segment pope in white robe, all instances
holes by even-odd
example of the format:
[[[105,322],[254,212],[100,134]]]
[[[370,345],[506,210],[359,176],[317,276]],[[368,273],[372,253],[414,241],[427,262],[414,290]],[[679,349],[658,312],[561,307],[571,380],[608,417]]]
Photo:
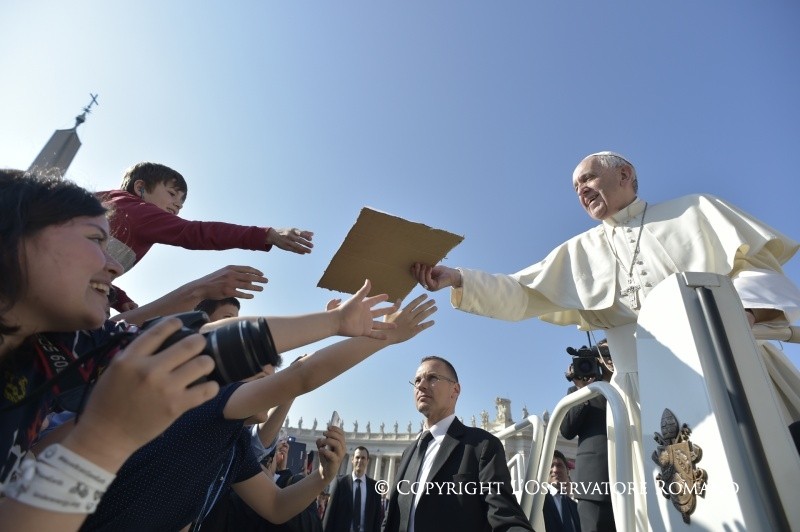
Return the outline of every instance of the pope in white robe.
[[[638,185],[635,169],[623,156],[610,152],[600,152],[584,158],[573,173],[573,184],[583,209],[601,224],[559,245],[541,261],[511,275],[487,273],[471,269],[415,264],[411,271],[423,287],[432,291],[451,286],[451,304],[462,311],[507,320],[520,320],[535,317],[558,325],[575,325],[584,330],[605,328],[616,369],[611,383],[628,398],[631,421],[638,427],[638,385],[634,334],[641,303],[658,283],[676,272],[709,272],[730,276],[751,321],[782,327],[800,318],[800,290],[783,274],[782,267],[800,248],[796,242],[721,199],[708,195],[691,195],[658,204],[649,204],[637,197]],[[764,354],[767,367],[784,404],[787,424],[800,419],[800,371],[779,351],[767,343]],[[641,433],[635,436],[641,450]]]

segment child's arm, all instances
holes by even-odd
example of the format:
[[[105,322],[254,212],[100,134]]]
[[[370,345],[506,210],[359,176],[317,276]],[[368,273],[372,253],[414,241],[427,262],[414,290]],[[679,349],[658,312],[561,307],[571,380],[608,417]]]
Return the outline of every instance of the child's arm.
[[[434,300],[426,300],[428,296],[424,294],[411,301],[405,308],[388,317],[386,321],[395,324],[397,328],[385,330],[385,340],[366,337],[349,338],[326,347],[271,376],[243,384],[231,396],[223,412],[225,419],[243,419],[308,392],[331,380],[381,349],[390,345],[406,341],[434,324],[434,321],[424,321],[437,310]]]
[[[244,502],[263,518],[275,524],[283,523],[302,512],[335,477],[345,453],[344,431],[337,427],[329,427],[323,435],[327,436],[316,441],[321,463],[319,470],[296,483],[281,489],[277,487],[272,479],[263,474],[256,475],[247,480],[233,485],[234,490]]]
[[[269,251],[272,245],[296,253],[305,254],[311,252],[313,232],[294,228],[282,229],[274,229],[270,227],[247,226],[223,222],[186,220],[132,195],[126,194],[110,200],[116,214],[111,219],[113,236],[132,248],[147,248],[157,243],[182,247],[188,249],[207,250],[244,249],[259,251]],[[117,224],[125,226],[116,228]]]
[[[193,310],[203,299],[222,299],[230,297],[235,297],[243,299],[253,299],[253,295],[242,290],[260,292],[264,288],[257,283],[265,283],[269,280],[258,270],[251,267],[230,265],[184,285],[154,301],[140,307],[116,315],[111,318],[116,321],[122,320],[138,325],[153,317],[164,316]]]

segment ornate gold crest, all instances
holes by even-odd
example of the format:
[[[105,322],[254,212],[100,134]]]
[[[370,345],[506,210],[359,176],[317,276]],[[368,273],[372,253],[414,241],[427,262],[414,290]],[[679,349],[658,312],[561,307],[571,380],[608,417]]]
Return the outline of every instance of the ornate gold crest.
[[[702,459],[702,449],[689,440],[691,430],[686,423],[680,426],[676,416],[668,409],[664,409],[661,420],[661,433],[655,433],[654,438],[658,444],[657,450],[652,455],[653,461],[661,467],[661,473],[656,476],[657,484],[665,498],[670,499],[675,507],[682,514],[683,522],[690,524],[690,516],[696,508],[697,496],[704,497],[707,479],[706,471],[694,465]]]

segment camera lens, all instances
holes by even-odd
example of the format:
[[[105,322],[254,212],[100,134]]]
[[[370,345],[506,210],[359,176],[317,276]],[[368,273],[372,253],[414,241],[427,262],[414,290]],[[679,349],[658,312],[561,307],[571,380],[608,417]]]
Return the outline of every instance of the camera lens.
[[[256,323],[244,320],[218,328],[205,334],[207,346],[206,353],[212,356],[215,362],[215,369],[208,377],[222,384],[226,384],[242,380],[258,373],[268,364],[276,364],[278,357],[265,319],[259,318]]]

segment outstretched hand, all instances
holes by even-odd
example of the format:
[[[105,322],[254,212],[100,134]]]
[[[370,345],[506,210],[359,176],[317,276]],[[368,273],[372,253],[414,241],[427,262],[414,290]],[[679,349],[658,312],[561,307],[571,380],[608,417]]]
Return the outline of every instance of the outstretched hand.
[[[428,299],[427,294],[421,294],[407,305],[403,308],[385,317],[385,322],[394,323],[398,328],[386,332],[387,340],[391,343],[400,343],[409,340],[424,330],[434,325],[434,320],[424,321],[438,310],[433,299]],[[399,309],[403,300],[398,300],[394,306]]]
[[[243,291],[259,292],[263,291],[263,287],[256,283],[267,283],[268,279],[257,269],[247,266],[229,265],[190,283],[199,300],[210,299],[216,300],[234,297],[244,299],[252,299],[255,295]]]
[[[300,254],[306,254],[310,253],[313,247],[312,239],[314,233],[310,231],[293,228],[284,228],[280,229],[270,228],[267,231],[266,244],[274,246],[284,250]]]
[[[387,335],[383,331],[396,328],[396,324],[390,322],[376,321],[376,319],[396,311],[398,307],[394,305],[375,309],[374,306],[386,301],[389,297],[385,294],[367,297],[371,287],[370,281],[366,280],[362,288],[346,301],[328,312],[339,312],[339,327],[336,334],[353,337],[364,336],[381,340],[387,339]],[[332,307],[332,301],[327,307]]]
[[[415,263],[411,268],[411,274],[424,289],[431,291],[437,291],[443,288],[448,287],[460,288],[462,284],[461,272],[456,269],[441,265],[431,266],[420,263]]]

